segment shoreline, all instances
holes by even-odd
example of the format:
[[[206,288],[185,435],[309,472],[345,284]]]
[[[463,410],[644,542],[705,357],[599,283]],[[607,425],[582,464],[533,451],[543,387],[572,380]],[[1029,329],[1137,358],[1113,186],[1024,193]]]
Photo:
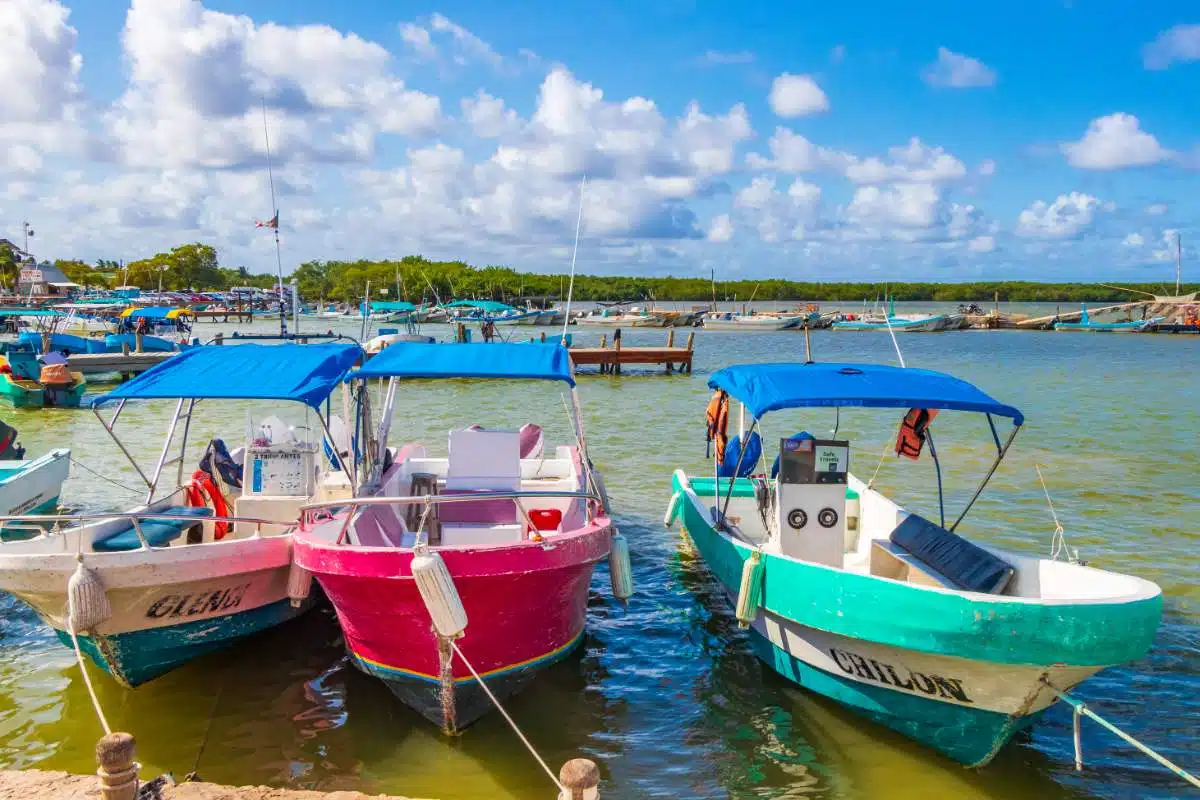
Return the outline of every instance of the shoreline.
[[[159,797],[163,800],[422,800],[394,795],[368,795],[356,791],[340,790],[329,792],[275,788],[260,786],[232,787],[198,781],[164,787]],[[37,797],[41,800],[95,800],[100,796],[99,781],[95,775],[77,775],[61,771],[30,770],[0,770],[0,800]]]

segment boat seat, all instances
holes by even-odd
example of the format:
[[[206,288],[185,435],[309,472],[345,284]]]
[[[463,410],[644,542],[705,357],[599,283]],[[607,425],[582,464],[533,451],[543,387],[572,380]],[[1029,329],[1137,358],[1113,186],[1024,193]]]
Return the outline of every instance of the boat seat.
[[[171,519],[156,518],[151,516],[138,519],[145,540],[153,547],[163,547],[168,545],[203,518],[213,516],[213,510],[208,507],[170,506],[154,510],[161,513],[186,515],[197,520]],[[137,550],[142,546],[131,519],[127,526],[92,543],[95,552],[121,552]]]
[[[890,534],[890,542],[917,559],[952,584],[953,588],[989,594],[1003,594],[1015,573],[1015,568],[991,553],[961,537],[915,514],[910,514]]]

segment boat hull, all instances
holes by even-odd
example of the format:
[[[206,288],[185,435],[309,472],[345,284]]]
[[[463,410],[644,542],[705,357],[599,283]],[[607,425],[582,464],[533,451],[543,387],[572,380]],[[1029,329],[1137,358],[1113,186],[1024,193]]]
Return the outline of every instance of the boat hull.
[[[136,687],[198,657],[220,650],[243,638],[298,616],[312,606],[312,597],[296,608],[291,605],[286,592],[290,565],[290,536],[266,536],[239,540],[115,553],[85,554],[85,565],[99,576],[111,609],[111,617],[79,637],[82,651],[123,686]],[[38,540],[8,543],[0,552],[0,587],[31,606],[65,644],[70,644],[67,620],[67,585],[76,565],[75,552],[37,553]]]
[[[8,516],[14,515],[48,513],[57,506],[62,486],[69,474],[70,460],[70,449],[60,448],[36,459],[13,463],[0,461],[0,467],[8,474],[0,480],[0,514]],[[2,539],[13,538],[14,532],[4,529]]]
[[[527,541],[507,546],[439,549],[461,598],[469,622],[465,633],[456,643],[499,701],[525,687],[540,670],[568,656],[582,638],[586,617],[588,588],[596,562],[608,555],[612,526],[605,518],[581,530],[551,537],[552,545]],[[430,616],[411,574],[412,550],[336,546],[302,533],[296,537],[295,562],[313,573],[338,615],[349,652],[360,669],[382,680],[399,699],[448,733],[458,733],[493,707],[465,664],[433,631]]]
[[[1056,699],[1042,679],[1065,691],[1105,667],[1138,659],[1150,648],[1162,612],[1161,592],[1127,601],[1074,603],[1031,602],[1027,599],[938,590],[788,558],[768,551],[762,554],[764,572],[762,602],[753,625],[756,655],[786,678],[843,704],[962,763],[977,767],[987,763],[1012,736],[1029,725]],[[731,597],[737,593],[744,563],[753,551],[747,544],[713,528],[707,509],[682,473],[675,474],[680,520],[709,569]]]

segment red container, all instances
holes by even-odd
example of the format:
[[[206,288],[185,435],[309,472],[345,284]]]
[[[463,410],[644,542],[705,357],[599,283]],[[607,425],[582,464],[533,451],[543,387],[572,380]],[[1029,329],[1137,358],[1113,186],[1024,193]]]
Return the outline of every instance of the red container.
[[[528,512],[529,518],[535,529],[539,531],[557,531],[561,526],[563,514],[561,510],[557,509],[533,509]]]

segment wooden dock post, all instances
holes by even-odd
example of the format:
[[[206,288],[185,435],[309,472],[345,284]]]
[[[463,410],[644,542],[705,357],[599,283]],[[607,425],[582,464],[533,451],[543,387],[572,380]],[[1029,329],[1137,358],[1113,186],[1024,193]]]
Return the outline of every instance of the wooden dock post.
[[[600,775],[597,765],[591,760],[579,758],[566,762],[560,770],[559,781],[564,791],[560,793],[559,800],[598,800]]]
[[[223,332],[217,332],[214,337],[213,344],[218,346],[223,345],[223,341],[224,337]]]
[[[687,373],[692,374],[693,352],[693,347],[695,334],[694,330],[689,333],[687,340],[686,347],[688,354],[688,359],[686,365]]]
[[[127,340],[121,343],[121,352],[123,356],[127,357],[130,353],[130,346]]]
[[[614,374],[619,375],[621,374],[621,352],[622,342],[620,334],[620,329],[618,329],[614,334],[614,353],[613,366]]]
[[[51,346],[51,334],[47,332],[43,332],[41,335],[41,345],[43,354],[50,352]]]
[[[600,348],[603,350],[607,349],[607,342],[608,338],[607,334],[602,334]],[[607,372],[608,366],[604,361],[600,361],[599,368],[600,374],[604,374]]]
[[[540,340],[543,345],[546,341],[546,334],[543,330],[540,335]]]
[[[100,788],[100,797],[104,800],[135,800],[138,793],[138,765],[134,762],[135,744],[134,737],[128,733],[118,732],[108,734],[101,738],[95,748]]]
[[[135,351],[138,353],[142,353],[144,350],[144,334],[140,333],[135,333]]]

